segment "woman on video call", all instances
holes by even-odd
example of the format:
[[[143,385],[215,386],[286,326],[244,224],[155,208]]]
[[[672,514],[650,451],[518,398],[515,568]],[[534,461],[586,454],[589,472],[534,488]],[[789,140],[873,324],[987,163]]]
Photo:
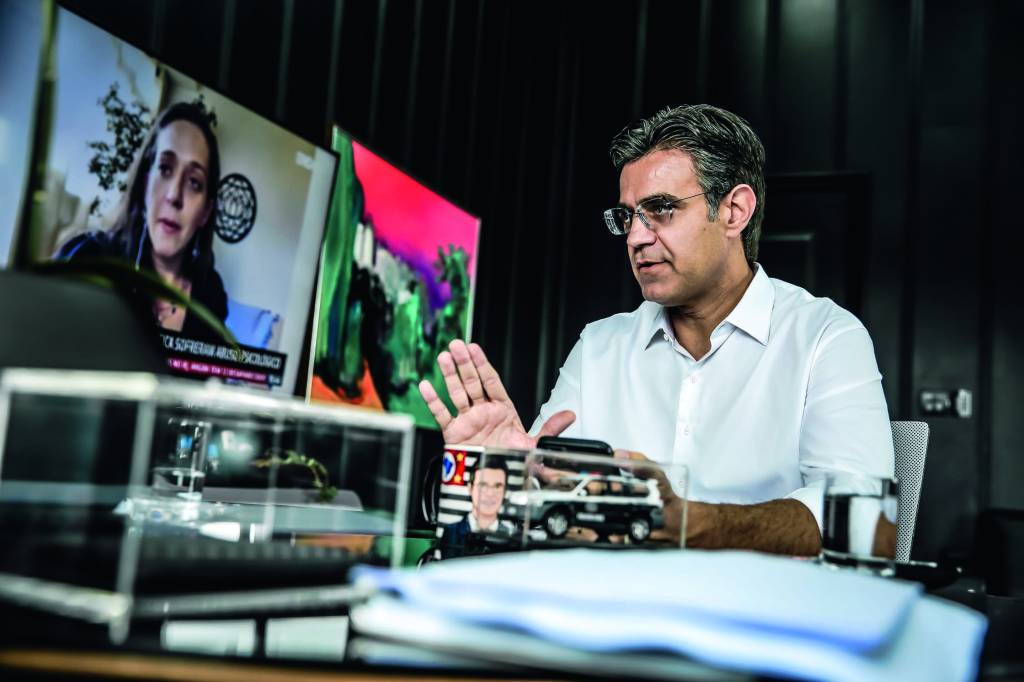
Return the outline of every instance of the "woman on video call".
[[[139,267],[151,268],[166,282],[178,288],[188,297],[203,304],[222,321],[227,317],[227,297],[222,280],[214,268],[213,239],[217,189],[220,178],[219,148],[206,112],[197,104],[183,102],[171,105],[158,116],[128,174],[128,186],[108,231],[82,234],[67,241],[58,251],[54,258],[68,260],[112,256],[125,258]],[[208,328],[183,308],[160,299],[152,301],[152,313],[159,326],[193,338],[209,336]]]

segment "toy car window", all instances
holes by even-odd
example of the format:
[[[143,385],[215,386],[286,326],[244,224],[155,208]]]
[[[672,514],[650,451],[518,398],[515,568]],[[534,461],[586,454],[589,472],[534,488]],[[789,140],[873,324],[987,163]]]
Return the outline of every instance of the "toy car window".
[[[647,486],[642,483],[632,483],[627,485],[624,494],[634,497],[646,497],[650,492]]]

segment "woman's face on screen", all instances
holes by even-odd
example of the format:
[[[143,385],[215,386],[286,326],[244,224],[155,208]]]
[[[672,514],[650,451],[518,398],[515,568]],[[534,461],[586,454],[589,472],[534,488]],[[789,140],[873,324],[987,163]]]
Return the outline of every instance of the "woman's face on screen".
[[[177,119],[158,132],[155,143],[155,159],[147,177],[146,196],[146,217],[154,258],[172,261],[180,257],[194,235],[206,222],[214,203],[208,200],[208,175],[209,149],[201,129],[189,122]]]

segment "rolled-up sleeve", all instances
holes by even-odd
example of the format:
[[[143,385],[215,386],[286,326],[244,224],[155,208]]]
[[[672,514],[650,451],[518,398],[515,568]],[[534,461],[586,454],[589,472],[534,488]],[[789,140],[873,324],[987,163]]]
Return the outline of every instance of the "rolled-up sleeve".
[[[821,529],[824,477],[828,471],[840,471],[882,477],[892,477],[894,473],[894,456],[890,422],[872,343],[867,331],[859,321],[851,315],[830,324],[824,331],[816,348],[808,381],[799,441],[799,463],[804,486],[787,496],[802,502],[812,511]]]

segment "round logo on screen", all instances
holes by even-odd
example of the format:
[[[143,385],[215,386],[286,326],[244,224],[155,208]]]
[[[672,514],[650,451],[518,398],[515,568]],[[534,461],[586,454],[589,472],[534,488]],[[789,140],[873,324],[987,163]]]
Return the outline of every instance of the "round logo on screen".
[[[222,178],[218,189],[215,225],[216,232],[221,239],[229,243],[237,243],[247,236],[252,229],[256,218],[257,200],[253,185],[246,177],[238,173],[233,173]]]
[[[457,469],[457,464],[454,456],[451,452],[447,451],[443,454],[442,467],[442,481],[445,483],[451,483]]]

